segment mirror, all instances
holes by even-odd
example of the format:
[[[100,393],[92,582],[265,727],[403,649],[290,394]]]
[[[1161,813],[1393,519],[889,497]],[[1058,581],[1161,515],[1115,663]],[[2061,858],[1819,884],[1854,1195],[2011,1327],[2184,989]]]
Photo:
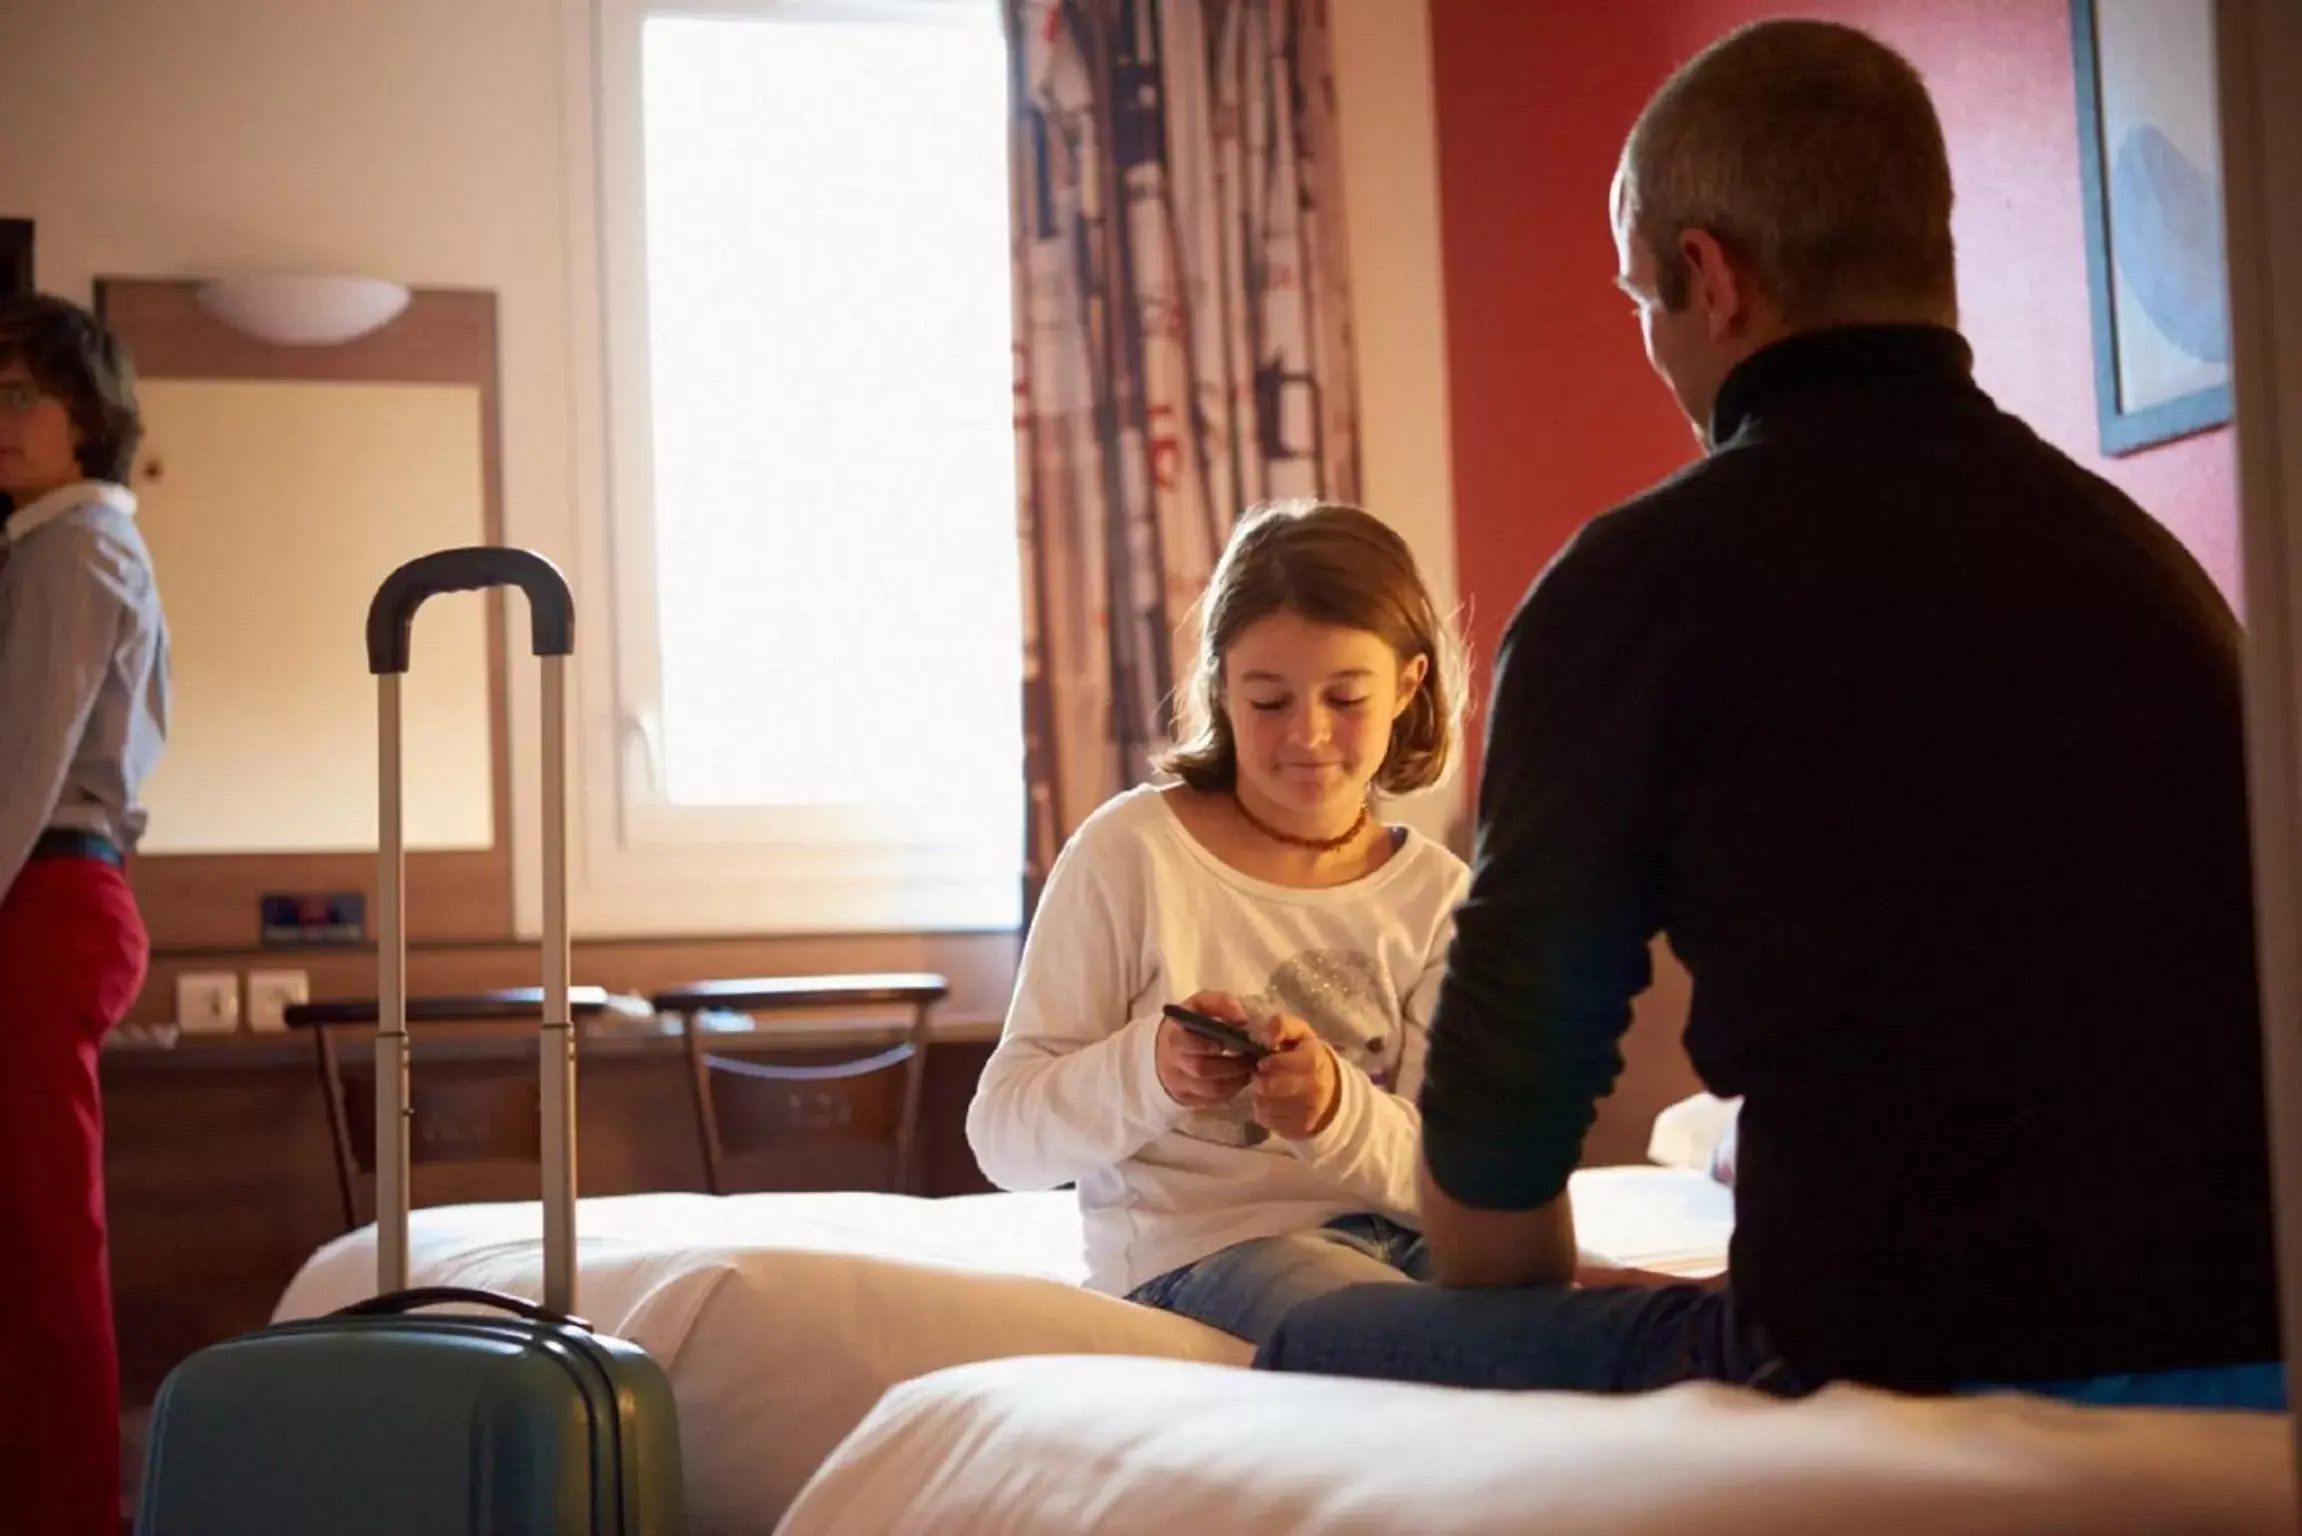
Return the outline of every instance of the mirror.
[[[151,820],[133,875],[157,949],[256,947],[263,894],[373,893],[377,787],[375,686],[366,668],[363,618],[378,583],[403,560],[444,547],[501,541],[495,296],[462,290],[413,290],[405,309],[370,333],[335,345],[284,345],[240,333],[200,305],[197,281],[101,279],[97,308],[134,354],[146,427],[134,484],[170,624],[174,689],[168,746],[143,795]],[[409,934],[420,940],[500,940],[510,936],[509,799],[502,675],[502,595],[459,594],[426,605],[403,695]]]
[[[174,697],[168,748],[146,787],[147,853],[246,853],[373,849],[376,836],[376,720],[360,620],[377,585],[400,562],[431,550],[484,541],[480,395],[472,386],[165,379],[139,387],[148,430],[138,467],[139,520],[151,549],[170,624]],[[493,841],[485,604],[467,594],[427,606],[403,693],[407,832],[411,848],[487,848]]]

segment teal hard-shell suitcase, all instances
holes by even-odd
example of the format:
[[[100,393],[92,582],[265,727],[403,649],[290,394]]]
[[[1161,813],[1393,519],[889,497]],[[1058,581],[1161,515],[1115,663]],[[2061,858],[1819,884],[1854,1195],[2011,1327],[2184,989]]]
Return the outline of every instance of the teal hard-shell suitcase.
[[[569,954],[565,908],[564,661],[572,651],[572,601],[559,571],[534,553],[494,547],[445,551],[404,565],[384,583],[368,613],[369,662],[380,683],[379,1017],[376,1072],[378,1297],[327,1317],[279,1325],[199,1351],[168,1376],[155,1403],[137,1531],[146,1536],[675,1536],[685,1525],[678,1424],[664,1371],[636,1345],[596,1334],[574,1314],[574,1035],[568,1006]],[[543,1176],[546,1279],[543,1305],[481,1291],[407,1288],[408,1116],[398,689],[415,612],[434,593],[510,585],[524,588],[544,677],[544,853]],[[419,1312],[438,1304],[481,1311]]]

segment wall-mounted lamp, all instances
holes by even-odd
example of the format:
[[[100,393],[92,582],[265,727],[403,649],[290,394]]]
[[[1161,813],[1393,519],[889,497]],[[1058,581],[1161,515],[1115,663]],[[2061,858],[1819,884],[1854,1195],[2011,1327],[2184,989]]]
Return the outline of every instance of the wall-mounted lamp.
[[[409,290],[403,285],[377,279],[343,276],[266,276],[219,279],[200,284],[196,298],[210,314],[237,330],[264,341],[291,346],[327,346],[348,342],[377,330],[397,316],[410,302]]]

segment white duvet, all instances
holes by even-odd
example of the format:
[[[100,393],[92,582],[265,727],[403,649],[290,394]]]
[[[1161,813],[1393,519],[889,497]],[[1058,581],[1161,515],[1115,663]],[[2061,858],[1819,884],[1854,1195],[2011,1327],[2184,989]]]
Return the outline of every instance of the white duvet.
[[[1840,1386],[1794,1404],[1707,1383],[1634,1398],[1486,1392],[1243,1372],[1165,1360],[992,1360],[896,1386],[808,1485],[781,1528],[781,1536],[1167,1536],[1553,1536],[2289,1536],[2296,1526],[2287,1422],[2282,1416],[2089,1409],[2012,1396],[1929,1401]]]
[[[767,1532],[827,1455],[893,1385],[953,1365],[1015,1355],[1141,1355],[1239,1366],[1251,1353],[1241,1341],[1187,1319],[1084,1291],[1080,1217],[1068,1192],[928,1199],[878,1194],[647,1195],[584,1200],[579,1208],[579,1311],[602,1330],[637,1342],[666,1367],[679,1406],[691,1528],[696,1536]],[[1732,1216],[1730,1193],[1702,1176],[1658,1167],[1578,1172],[1572,1189],[1583,1247],[1618,1262],[1694,1275],[1722,1268]],[[430,1208],[413,1213],[410,1242],[411,1284],[483,1287],[536,1299],[541,1293],[540,1207],[531,1202]],[[278,1320],[320,1314],[374,1293],[374,1230],[367,1227],[324,1246],[306,1264],[274,1309]]]
[[[948,1365],[1019,1353],[1141,1353],[1235,1364],[1248,1353],[1239,1341],[1194,1322],[1081,1290],[1078,1221],[1070,1195],[979,1196],[937,1201],[873,1194],[795,1194],[723,1197],[675,1194],[584,1200],[579,1210],[579,1312],[601,1329],[638,1343],[665,1366],[678,1404],[692,1536],[768,1532],[804,1481],[890,1385]],[[541,1295],[540,1206],[526,1203],[418,1210],[411,1225],[411,1284],[479,1286],[534,1298]],[[318,1315],[375,1291],[373,1228],[336,1240],[310,1259],[275,1309],[278,1319]]]

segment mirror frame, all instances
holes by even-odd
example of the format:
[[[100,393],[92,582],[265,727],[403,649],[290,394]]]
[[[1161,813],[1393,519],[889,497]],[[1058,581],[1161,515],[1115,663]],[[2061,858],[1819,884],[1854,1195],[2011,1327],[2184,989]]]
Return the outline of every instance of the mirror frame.
[[[212,316],[197,302],[198,280],[99,278],[95,285],[96,311],[129,348],[141,379],[451,384],[477,387],[481,406],[484,542],[503,540],[503,492],[496,296],[490,291],[413,288],[407,308],[384,327],[338,346],[282,346],[243,335]],[[361,894],[373,909],[376,879],[372,852],[138,855],[129,871],[156,952],[261,948],[260,899],[265,893]],[[408,930],[411,941],[503,941],[512,937],[511,803],[504,667],[504,595],[487,595],[486,639],[493,837],[487,849],[410,852],[407,877]],[[345,688],[369,686],[363,676],[346,676]],[[361,626],[364,614],[345,614],[346,626]],[[141,481],[150,466],[141,456],[135,473]]]

